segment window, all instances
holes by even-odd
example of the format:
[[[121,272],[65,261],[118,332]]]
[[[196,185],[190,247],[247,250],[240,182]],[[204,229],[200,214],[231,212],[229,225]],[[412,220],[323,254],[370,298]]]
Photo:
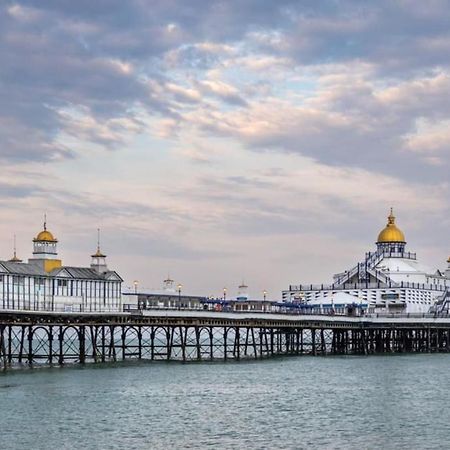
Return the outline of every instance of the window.
[[[394,293],[386,293],[381,295],[381,298],[387,300],[392,300],[399,299],[399,295]]]
[[[13,276],[13,284],[16,285],[24,285],[25,283],[25,277],[23,276]]]
[[[68,284],[68,280],[64,280],[58,279],[57,281],[58,287],[67,287]]]

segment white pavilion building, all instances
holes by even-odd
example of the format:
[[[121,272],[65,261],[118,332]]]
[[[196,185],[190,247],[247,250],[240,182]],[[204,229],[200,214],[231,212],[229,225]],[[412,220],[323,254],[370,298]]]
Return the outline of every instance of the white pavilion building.
[[[437,270],[431,270],[418,261],[415,253],[406,252],[406,241],[403,233],[396,225],[392,208],[387,225],[378,235],[376,251],[366,253],[364,260],[348,270],[334,275],[332,284],[325,285],[291,285],[288,290],[282,291],[283,301],[297,303],[318,311],[330,311],[343,312],[352,309],[356,311],[364,310],[374,313],[426,313],[432,311],[448,311],[450,303],[450,257],[447,261],[448,266],[445,271]]]
[[[45,222],[43,229],[33,240],[33,255],[26,263],[17,257],[15,249],[13,258],[7,261],[0,261],[0,309],[7,310],[66,311],[80,312],[101,311],[121,311],[121,289],[122,279],[115,271],[107,269],[106,256],[101,252],[99,243],[96,252],[92,255],[91,265],[87,267],[76,267],[63,265],[62,260],[58,258],[57,245],[58,241],[48,229]]]

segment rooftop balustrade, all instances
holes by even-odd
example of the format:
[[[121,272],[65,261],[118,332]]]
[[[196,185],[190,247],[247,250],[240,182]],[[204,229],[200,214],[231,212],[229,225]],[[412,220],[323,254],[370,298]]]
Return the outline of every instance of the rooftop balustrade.
[[[379,289],[402,288],[417,289],[439,291],[443,292],[447,289],[445,285],[431,284],[420,283],[402,282],[397,283],[393,282],[389,283],[376,282],[378,283],[360,282],[361,283],[330,284],[311,284],[289,285],[289,291],[313,291],[334,290],[339,291],[348,290],[371,289]]]

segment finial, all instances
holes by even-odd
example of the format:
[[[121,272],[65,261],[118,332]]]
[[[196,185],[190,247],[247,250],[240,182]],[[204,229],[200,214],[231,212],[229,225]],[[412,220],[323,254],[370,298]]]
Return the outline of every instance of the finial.
[[[14,233],[14,239],[13,254],[13,258],[8,261],[12,262],[16,262],[19,263],[23,261],[21,259],[17,257],[16,244],[16,236]]]
[[[395,223],[395,217],[393,211],[393,207],[390,208],[390,213],[388,217],[388,225],[391,225]]]
[[[46,225],[47,220],[46,213],[44,213],[44,225],[43,223],[44,231],[45,231],[47,230]]]

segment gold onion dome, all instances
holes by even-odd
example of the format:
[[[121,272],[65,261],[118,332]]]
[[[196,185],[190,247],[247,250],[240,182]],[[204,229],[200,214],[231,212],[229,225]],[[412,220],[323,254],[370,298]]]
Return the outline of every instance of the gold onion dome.
[[[450,255],[449,258],[447,260],[448,263],[450,263]]]
[[[32,240],[35,242],[40,242],[38,241],[45,242],[57,242],[57,240],[50,231],[47,230],[46,225],[46,221],[44,221],[44,229]]]
[[[390,214],[388,217],[388,222],[385,228],[379,233],[377,243],[388,243],[393,242],[406,243],[404,233],[395,225],[395,218],[392,208]]]

